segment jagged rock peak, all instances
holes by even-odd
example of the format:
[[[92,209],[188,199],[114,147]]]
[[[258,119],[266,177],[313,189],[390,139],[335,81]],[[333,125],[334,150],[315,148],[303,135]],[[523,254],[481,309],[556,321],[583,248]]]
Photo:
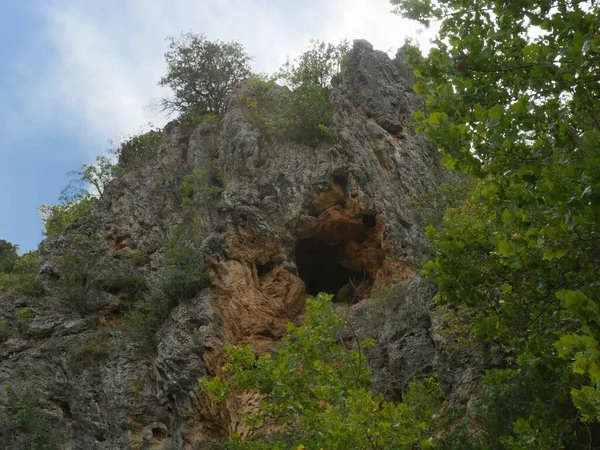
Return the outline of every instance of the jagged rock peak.
[[[0,385],[0,407],[5,411],[15,407],[15,393],[33,389],[43,414],[53,426],[51,434],[72,450],[155,449],[195,449],[214,438],[233,431],[246,432],[240,415],[255,406],[257,398],[236,399],[227,406],[215,406],[199,390],[197,379],[214,372],[222,362],[223,345],[251,343],[261,352],[271,347],[284,334],[286,321],[300,321],[306,296],[325,290],[336,295],[336,302],[354,304],[367,299],[372,293],[416,277],[411,260],[418,254],[423,234],[410,200],[446,179],[436,148],[408,127],[408,115],[422,105],[412,90],[409,69],[363,40],[356,40],[349,59],[330,90],[334,139],[314,145],[266,136],[249,118],[239,97],[233,97],[221,124],[203,123],[195,126],[174,122],[166,126],[145,158],[127,168],[107,188],[90,213],[64,234],[43,243],[45,297],[41,299],[7,297],[0,299],[0,319],[7,324],[0,340],[0,376],[11,385]],[[149,308],[165,272],[170,249],[177,238],[194,248],[211,278],[207,287],[170,303],[150,337],[154,350],[145,354],[141,340],[126,327],[127,317],[140,301]],[[68,260],[86,271],[77,281],[77,292],[66,290]],[[5,432],[3,441],[22,443],[25,437]],[[23,308],[32,308],[31,321],[18,321]],[[428,346],[425,359],[432,359],[436,349]],[[182,188],[182,182],[192,183],[192,189]],[[202,186],[217,187],[208,193]]]

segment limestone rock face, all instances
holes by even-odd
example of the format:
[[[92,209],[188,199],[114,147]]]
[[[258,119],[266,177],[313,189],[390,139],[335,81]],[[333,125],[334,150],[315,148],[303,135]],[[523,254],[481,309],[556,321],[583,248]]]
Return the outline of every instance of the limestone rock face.
[[[45,241],[40,248],[45,261],[40,276],[49,294],[40,301],[10,297],[0,299],[0,317],[7,325],[0,339],[0,405],[7,411],[19,392],[35,392],[37,402],[64,448],[79,450],[147,449],[197,449],[213,438],[232,432],[246,433],[240,415],[254,403],[252,399],[232,401],[229,405],[214,405],[202,394],[196,381],[221,366],[223,345],[251,343],[262,352],[281,339],[288,321],[300,321],[306,296],[323,291],[339,295],[336,300],[354,305],[351,312],[366,337],[373,322],[359,319],[373,314],[369,297],[401,282],[420,284],[410,263],[418,253],[423,232],[409,201],[447,179],[436,148],[408,127],[408,115],[419,107],[408,68],[363,41],[356,41],[348,62],[335,79],[331,94],[335,140],[313,146],[269,138],[248,121],[237,97],[231,99],[222,126],[207,123],[192,127],[172,122],[165,127],[156,155],[121,174],[110,184],[89,215],[62,235]],[[101,282],[116,273],[141,278],[151,285],[163,267],[168,240],[181,228],[191,227],[181,185],[187,174],[206,166],[218,167],[223,191],[204,199],[192,198],[192,209],[199,222],[202,255],[211,277],[210,287],[171,308],[155,336],[156,350],[148,354],[123,325],[133,298],[119,286]],[[380,323],[379,343],[370,356],[377,388],[385,390],[390,372],[391,389],[401,389],[403,380],[426,374],[433,368],[438,352],[428,313],[433,294],[394,304],[393,313]],[[63,301],[66,294],[55,286],[62,275],[60,261],[76,236],[95,239],[84,291],[83,316]],[[15,430],[1,430],[3,442],[24,442]],[[31,307],[32,320],[18,321],[18,312]]]

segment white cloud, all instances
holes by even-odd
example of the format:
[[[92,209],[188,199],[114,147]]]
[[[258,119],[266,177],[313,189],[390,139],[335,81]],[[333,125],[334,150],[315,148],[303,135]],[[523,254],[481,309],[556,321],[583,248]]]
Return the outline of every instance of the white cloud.
[[[48,0],[38,10],[47,25],[43,33],[52,51],[50,61],[36,77],[36,85],[29,94],[30,111],[52,124],[79,136],[83,141],[103,145],[107,139],[115,139],[134,132],[150,121],[157,123],[162,120],[143,108],[153,100],[165,94],[156,84],[164,70],[165,37],[189,30],[206,33],[210,39],[239,40],[254,57],[254,69],[267,72],[276,70],[288,54],[293,56],[306,48],[311,38],[336,42],[343,38],[366,38],[377,48],[391,52],[402,44],[405,36],[418,37],[414,26],[392,14],[388,0],[312,0],[303,2],[264,0],[105,0],[98,2],[83,0]],[[90,148],[93,154],[99,149]]]

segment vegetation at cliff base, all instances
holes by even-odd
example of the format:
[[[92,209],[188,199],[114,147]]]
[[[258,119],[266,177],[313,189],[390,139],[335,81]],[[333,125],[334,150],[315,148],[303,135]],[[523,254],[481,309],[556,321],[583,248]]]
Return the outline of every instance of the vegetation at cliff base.
[[[425,109],[414,115],[415,125],[443,150],[445,166],[481,180],[470,197],[447,213],[440,228],[427,231],[436,256],[426,267],[426,274],[440,286],[439,301],[467,310],[472,333],[485,345],[489,358],[497,360],[498,369],[487,374],[488,390],[512,392],[512,398],[490,424],[491,413],[485,416],[487,438],[471,439],[499,449],[596,448],[600,439],[600,352],[597,345],[600,339],[598,271],[600,267],[600,56],[600,11],[596,1],[516,1],[488,0],[475,2],[392,0],[401,14],[424,23],[440,21],[440,32],[427,58],[410,46],[403,48],[418,80],[414,89],[425,99]],[[530,388],[544,382],[544,390]]]
[[[433,448],[434,413],[441,408],[440,390],[432,379],[412,383],[402,402],[387,401],[371,390],[371,373],[368,369],[364,352],[365,348],[375,344],[371,341],[360,342],[356,350],[346,347],[340,339],[342,330],[347,325],[346,318],[331,308],[331,295],[319,294],[316,298],[307,300],[305,323],[299,327],[288,323],[288,334],[272,353],[263,353],[258,357],[251,346],[227,347],[228,362],[214,378],[200,380],[201,387],[219,402],[246,392],[257,392],[262,398],[260,410],[244,419],[258,432],[250,440],[234,436],[220,444],[222,449],[327,449],[331,450],[360,449],[394,449]],[[261,433],[260,429],[269,429],[271,433]]]

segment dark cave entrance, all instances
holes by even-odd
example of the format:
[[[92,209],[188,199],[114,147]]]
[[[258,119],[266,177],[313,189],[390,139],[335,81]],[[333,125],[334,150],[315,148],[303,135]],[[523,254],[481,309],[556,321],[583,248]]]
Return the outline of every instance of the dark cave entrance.
[[[339,245],[329,245],[312,238],[300,240],[296,247],[296,263],[300,278],[306,283],[306,293],[315,296],[321,292],[335,295],[333,301],[350,301],[355,298],[353,294],[361,283],[366,281],[370,284],[370,279],[365,270],[353,271],[341,266],[339,259]]]

